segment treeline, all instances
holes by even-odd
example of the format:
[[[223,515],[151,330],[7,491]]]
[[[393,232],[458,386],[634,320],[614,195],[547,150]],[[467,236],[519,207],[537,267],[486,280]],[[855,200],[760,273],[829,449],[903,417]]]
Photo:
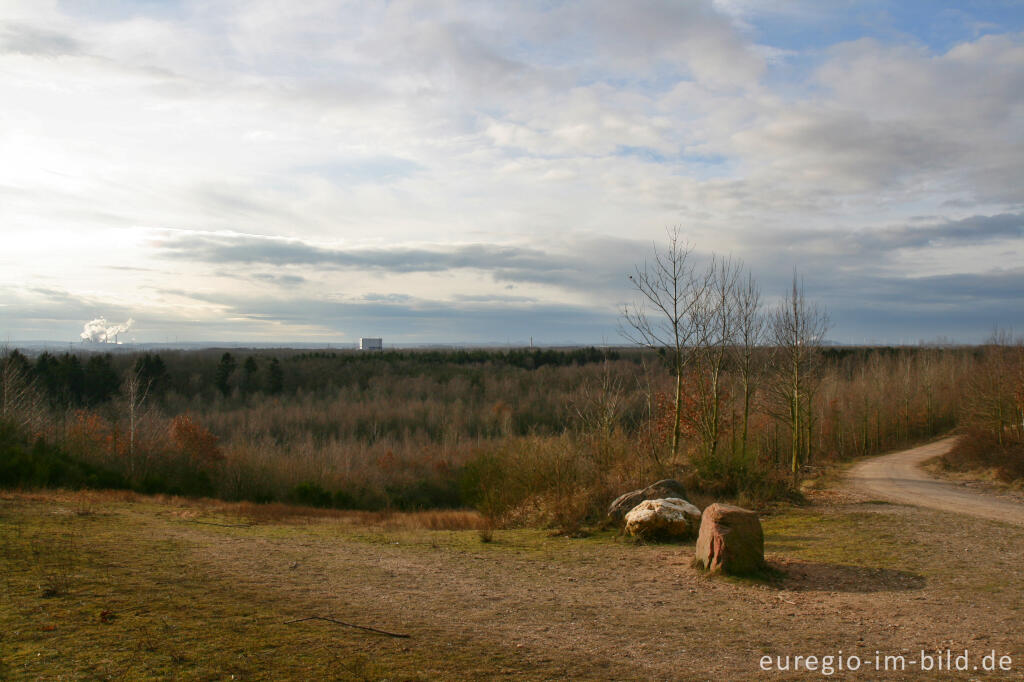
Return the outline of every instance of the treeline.
[[[683,375],[684,398],[679,451],[671,452],[676,378],[664,353],[636,350],[611,353],[542,350],[540,366],[524,366],[537,349],[483,353],[470,363],[467,351],[455,351],[447,363],[442,352],[339,353],[212,351],[139,354],[27,357],[13,350],[2,359],[0,406],[8,440],[17,432],[20,469],[6,472],[5,486],[61,479],[25,473],[33,452],[60,452],[56,461],[76,461],[93,473],[69,475],[64,486],[116,481],[136,490],[370,509],[475,505],[505,522],[546,523],[569,527],[597,518],[608,500],[627,488],[664,475],[682,478],[695,492],[755,501],[792,494],[790,427],[775,413],[780,400],[764,379],[745,397],[736,356],[721,364],[718,445],[709,457],[699,419],[702,412],[696,365]],[[809,399],[805,469],[836,459],[877,452],[943,432],[957,423],[959,388],[985,359],[985,352],[965,348],[824,349],[813,364],[814,390]],[[75,366],[105,375],[105,393],[72,391],[77,370],[50,370]],[[777,359],[774,347],[760,346],[748,360],[759,376],[767,377]]]
[[[181,396],[209,398],[218,393],[225,397],[234,395],[315,393],[347,387],[367,388],[375,378],[385,375],[417,377],[427,375],[443,380],[458,374],[468,376],[478,386],[484,373],[512,368],[530,370],[546,367],[572,367],[619,359],[620,351],[589,348],[539,349],[363,352],[355,351],[331,351],[305,352],[285,350],[269,351],[176,351],[161,353],[105,353],[87,352],[41,353],[33,361],[17,349],[6,351],[4,358],[7,373],[33,385],[52,408],[96,407],[116,397],[128,373],[135,373],[154,395],[175,394]],[[477,372],[460,372],[466,367],[476,367]]]
[[[315,501],[360,508],[458,506],[463,503],[458,480],[461,465],[478,445],[515,434],[561,432],[569,415],[564,392],[579,382],[574,372],[596,362],[615,361],[619,353],[586,349],[488,351],[348,353],[279,351],[247,352],[211,351],[131,354],[43,353],[33,359],[16,350],[6,352],[0,362],[0,417],[69,457],[124,477],[125,485],[142,491],[203,495],[214,494],[233,499]],[[4,485],[41,480],[21,467],[21,474],[7,473]],[[545,390],[548,383],[562,387],[562,391]]]
[[[951,452],[944,456],[943,465],[950,470],[967,471],[985,470],[992,473],[999,480],[1006,483],[1024,484],[1024,341],[1012,339],[1008,333],[998,332],[978,351],[979,357],[962,386],[963,395],[960,425],[964,435]]]

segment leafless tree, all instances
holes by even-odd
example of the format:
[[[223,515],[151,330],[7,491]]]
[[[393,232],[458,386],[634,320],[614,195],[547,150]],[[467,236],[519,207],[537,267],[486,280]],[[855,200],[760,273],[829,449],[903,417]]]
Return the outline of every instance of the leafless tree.
[[[623,308],[620,332],[632,342],[655,350],[664,350],[675,378],[673,426],[671,440],[671,451],[673,458],[678,454],[680,446],[683,375],[693,356],[702,327],[697,321],[707,286],[707,282],[696,274],[690,247],[683,240],[678,227],[669,230],[667,244],[663,249],[654,244],[653,260],[636,267],[634,274],[629,277],[637,295],[637,301]]]
[[[775,414],[788,425],[791,438],[791,470],[794,486],[797,482],[800,464],[809,460],[811,452],[812,423],[811,418],[811,400],[817,385],[816,362],[819,358],[821,344],[829,327],[829,320],[826,312],[813,303],[806,301],[802,284],[794,271],[792,287],[770,317],[770,334],[775,349],[776,373],[771,387],[781,409]]]
[[[572,401],[572,407],[584,432],[596,438],[602,460],[607,463],[611,457],[610,446],[616,427],[619,423],[625,406],[626,398],[622,377],[618,374],[613,372],[609,360],[605,357],[600,374],[582,383],[578,396]]]
[[[1008,438],[1017,439],[1024,430],[1024,340],[1014,340],[1010,331],[996,329],[983,346],[983,353],[966,382],[963,400],[964,422],[988,431],[999,446],[1005,445]]]
[[[737,305],[737,291],[743,266],[741,262],[730,257],[714,257],[701,281],[704,286],[704,291],[697,304],[697,314],[693,317],[699,329],[696,340],[695,355],[695,382],[693,387],[697,400],[697,409],[693,416],[694,426],[701,439],[703,455],[710,459],[717,456],[721,438],[725,379],[725,372],[730,353],[737,341],[738,326]]]
[[[27,424],[37,417],[40,411],[39,398],[32,384],[31,378],[25,368],[24,356],[20,356],[17,352],[4,347],[0,355],[0,418],[23,425]]]
[[[736,317],[736,342],[732,347],[733,356],[732,361],[738,372],[742,396],[742,408],[740,438],[740,455],[744,460],[748,457],[749,425],[752,401],[762,379],[765,364],[757,360],[756,354],[765,341],[767,327],[766,318],[762,310],[760,290],[751,273],[747,273],[746,280],[739,283],[735,290],[734,313]]]
[[[142,415],[142,410],[151,386],[151,381],[144,379],[139,367],[128,372],[122,387],[126,403],[129,419],[129,442],[128,453],[129,477],[134,475],[136,456],[136,445],[138,425]]]

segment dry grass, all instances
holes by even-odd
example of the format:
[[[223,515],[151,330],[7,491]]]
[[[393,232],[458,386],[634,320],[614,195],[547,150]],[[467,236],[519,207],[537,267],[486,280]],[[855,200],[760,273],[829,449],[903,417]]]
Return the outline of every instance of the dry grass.
[[[74,580],[65,595],[43,598],[24,544],[0,556],[6,585],[0,619],[0,679],[427,679],[679,679],[685,677],[752,680],[761,654],[910,652],[946,647],[1011,654],[1019,676],[1024,659],[1018,628],[1024,613],[1024,577],[1015,568],[1024,550],[1024,530],[966,518],[951,525],[946,514],[886,505],[823,506],[774,514],[764,521],[769,559],[788,574],[774,583],[707,578],[689,566],[693,545],[634,545],[605,534],[576,540],[530,530],[503,530],[485,545],[474,530],[421,530],[387,523],[435,523],[418,516],[315,516],[241,527],[182,523],[184,517],[239,520],[217,504],[141,498],[133,502],[108,501],[87,516],[53,511],[74,506],[71,496],[6,495],[0,502],[0,527],[28,537],[53,538],[70,531],[76,536]],[[320,621],[284,624],[312,614],[411,635],[404,641]]]

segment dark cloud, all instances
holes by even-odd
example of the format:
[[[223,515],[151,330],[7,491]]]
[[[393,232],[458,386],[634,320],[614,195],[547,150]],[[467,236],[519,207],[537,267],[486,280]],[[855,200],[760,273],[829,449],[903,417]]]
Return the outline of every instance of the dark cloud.
[[[775,249],[775,255],[782,260],[794,260],[797,255],[808,256],[812,259],[834,257],[841,258],[843,267],[847,269],[856,268],[865,264],[876,264],[888,253],[898,249],[932,249],[951,248],[983,244],[1001,240],[1018,240],[1024,237],[1024,213],[1006,213],[990,216],[978,215],[956,220],[929,219],[932,224],[905,224],[881,229],[845,231],[823,231],[799,230],[769,231],[751,234],[752,242],[763,245],[786,245],[786,253]]]
[[[919,248],[953,245],[978,244],[1001,239],[1016,239],[1024,237],[1024,214],[1015,214],[1008,213],[991,216],[977,215],[959,220],[947,220],[924,226],[906,226],[873,232],[861,233],[859,241],[868,249]]]
[[[1021,269],[993,271],[985,273],[971,273],[940,275],[923,277],[882,277],[859,280],[853,277],[845,278],[847,286],[839,287],[840,282],[830,282],[825,290],[829,292],[831,298],[855,302],[859,307],[876,306],[894,310],[910,311],[917,310],[939,310],[960,313],[973,310],[978,307],[993,306],[1002,312],[1003,317],[1024,317],[1024,311],[1009,304],[1019,302],[1024,291],[1024,268]]]
[[[380,269],[395,272],[425,272],[464,268],[480,268],[485,269],[549,265],[543,252],[535,249],[486,245],[468,245],[430,249],[408,248],[374,249],[333,249],[316,246],[300,241],[248,236],[195,235],[176,238],[163,244],[164,255],[175,258],[213,263],[235,263],[277,265],[312,265],[326,267],[364,269]]]
[[[285,274],[281,275],[269,273],[257,273],[252,275],[252,278],[259,281],[286,287],[294,287],[305,283],[308,281],[306,278],[296,275]]]
[[[1024,287],[1024,269],[996,270],[984,273],[959,273],[920,277],[904,277],[860,271],[842,272],[817,265],[801,271],[807,297],[822,305],[828,312],[833,325],[828,337],[843,343],[911,343],[943,336],[963,342],[981,342],[995,327],[1024,329],[1024,309],[1019,304]],[[782,275],[776,273],[761,283],[767,294],[781,294],[785,289]]]
[[[160,247],[165,257],[223,265],[230,264],[284,266],[312,266],[330,269],[377,270],[395,273],[438,272],[467,269],[489,272],[496,281],[541,283],[572,288],[602,288],[621,285],[634,263],[649,250],[649,246],[641,242],[620,239],[598,238],[558,244],[559,249],[548,251],[528,247],[490,244],[474,244],[415,248],[411,247],[338,249],[321,247],[300,241],[241,235],[187,235],[161,242]]]
[[[606,310],[562,304],[524,304],[518,301],[454,302],[425,300],[408,297],[372,296],[351,300],[331,300],[307,298],[291,298],[274,300],[211,295],[193,295],[197,299],[224,306],[226,316],[256,321],[316,326],[343,334],[350,339],[365,335],[382,335],[398,341],[415,342],[479,342],[524,341],[532,337],[540,343],[599,343],[602,339],[619,343],[616,327],[617,314],[612,307]]]

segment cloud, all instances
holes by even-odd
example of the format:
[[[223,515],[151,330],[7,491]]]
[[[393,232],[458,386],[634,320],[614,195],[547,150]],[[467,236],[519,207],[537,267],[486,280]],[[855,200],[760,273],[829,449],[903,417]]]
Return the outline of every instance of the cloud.
[[[529,304],[611,309],[630,292],[624,276],[678,223],[700,250],[741,254],[770,290],[782,289],[794,265],[856,311],[893,292],[883,281],[1010,271],[1020,259],[1024,164],[1024,39],[1004,10],[973,6],[964,21],[944,15],[912,27],[897,4],[883,1],[855,13],[804,0],[767,5],[746,0],[594,2],[301,3],[90,2],[13,4],[0,24],[0,101],[4,101],[0,217],[9,227],[0,284],[20,293],[5,306],[10,333],[52,323],[73,339],[83,319],[134,314],[143,335],[153,319],[201,320],[227,335],[232,323],[208,294],[289,299],[351,295],[350,305],[414,305],[402,295],[444,306]],[[319,334],[316,320],[242,318],[239,334]],[[978,292],[975,310],[1004,301]]]
[[[216,263],[253,263],[277,265],[315,265],[329,267],[367,269],[381,269],[396,272],[426,272],[460,268],[501,269],[550,267],[553,263],[539,249],[477,244],[439,247],[435,249],[402,247],[342,249],[317,246],[303,241],[243,235],[193,235],[174,238],[162,244],[165,255],[175,258]]]
[[[998,240],[1010,240],[1024,238],[1024,214],[1017,213],[1013,214],[1007,213],[991,216],[977,215],[957,220],[942,220],[929,225],[895,227],[860,235],[862,248],[872,250],[903,248],[922,248],[933,247],[940,248],[968,244],[980,244]]]
[[[547,249],[512,245],[486,244],[438,244],[427,246],[395,246],[384,248],[341,248],[321,246],[298,240],[244,235],[202,234],[185,234],[158,241],[158,249],[162,256],[173,259],[222,265],[233,264],[309,267],[358,271],[398,273],[434,273],[468,270],[487,272],[498,282],[531,282],[571,288],[600,289],[621,284],[635,261],[649,250],[650,245],[631,240],[600,238],[560,240]]]
[[[410,297],[374,297],[351,300],[330,300],[323,298],[286,298],[271,300],[263,298],[211,296],[207,300],[223,306],[226,316],[254,321],[319,326],[322,334],[337,333],[351,339],[367,335],[380,335],[397,342],[496,342],[507,341],[523,343],[533,336],[538,343],[594,343],[603,338],[618,343],[615,331],[616,312],[574,305],[525,303],[515,298],[505,301],[494,299],[486,301],[435,301]]]
[[[17,54],[25,56],[54,57],[80,54],[82,50],[81,44],[71,36],[61,32],[37,28],[32,26],[13,23],[2,23],[0,27],[0,53]]]
[[[979,343],[989,336],[994,328],[1020,329],[1024,324],[1024,312],[1019,307],[1020,292],[1024,290],[1024,267],[1011,270],[997,270],[981,273],[964,273],[919,277],[882,277],[846,276],[818,282],[818,300],[826,299],[835,327],[829,336],[851,342],[875,341],[889,343],[909,343],[943,336],[956,338],[962,342]]]
[[[1004,241],[1012,243],[1024,238],[1024,213],[1006,213],[991,216],[977,215],[955,220],[926,218],[923,225],[916,221],[875,229],[863,229],[840,232],[826,232],[810,230],[793,230],[761,236],[757,241],[764,245],[782,238],[788,244],[790,253],[802,253],[836,257],[850,268],[865,260],[875,263],[892,255],[898,250],[952,250]]]
[[[1024,46],[1021,37],[1003,35],[962,42],[940,55],[905,46],[888,46],[869,38],[836,45],[811,77],[818,88],[796,102],[784,101],[762,109],[755,123],[731,135],[732,151],[742,156],[752,182],[784,184],[807,195],[824,193],[836,197],[869,193],[888,203],[905,201],[908,192],[920,197],[942,192],[968,194],[977,201],[1024,202],[1019,183],[1009,180],[1024,171],[1024,136],[1014,114],[1024,103]]]
[[[282,275],[270,273],[256,273],[251,276],[255,280],[284,287],[295,287],[306,283],[308,280],[304,277],[296,275],[284,274]]]

